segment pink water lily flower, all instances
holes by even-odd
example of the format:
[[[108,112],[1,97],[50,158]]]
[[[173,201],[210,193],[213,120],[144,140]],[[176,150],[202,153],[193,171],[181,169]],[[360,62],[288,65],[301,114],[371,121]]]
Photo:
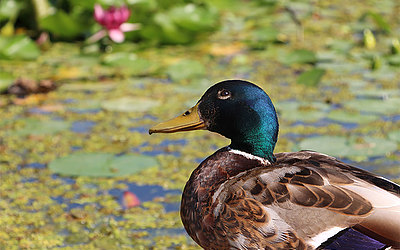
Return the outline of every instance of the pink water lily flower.
[[[98,3],[94,7],[94,17],[97,22],[102,25],[105,29],[101,30],[88,39],[90,43],[91,42],[95,42],[99,40],[108,34],[111,40],[117,43],[123,42],[125,38],[124,32],[127,32],[139,29],[140,25],[136,23],[126,23],[130,15],[130,10],[126,6],[122,6],[118,8],[113,6],[106,10],[104,10]]]

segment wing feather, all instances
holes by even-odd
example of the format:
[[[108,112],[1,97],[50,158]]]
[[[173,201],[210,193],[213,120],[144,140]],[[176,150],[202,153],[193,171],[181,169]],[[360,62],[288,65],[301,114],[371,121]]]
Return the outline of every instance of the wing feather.
[[[277,164],[270,166],[257,168],[237,178],[235,177],[225,182],[218,190],[222,190],[214,200],[218,205],[214,206],[214,214],[220,222],[221,228],[228,227],[236,219],[240,225],[238,231],[231,232],[226,228],[227,237],[233,242],[240,237],[243,244],[255,244],[261,242],[280,244],[284,247],[294,246],[306,248],[306,244],[316,248],[312,239],[317,237],[321,242],[321,236],[330,235],[326,232],[353,227],[382,242],[396,247],[400,245],[400,200],[399,189],[392,181],[387,183],[370,173],[345,164],[332,157],[309,151],[277,154]]]

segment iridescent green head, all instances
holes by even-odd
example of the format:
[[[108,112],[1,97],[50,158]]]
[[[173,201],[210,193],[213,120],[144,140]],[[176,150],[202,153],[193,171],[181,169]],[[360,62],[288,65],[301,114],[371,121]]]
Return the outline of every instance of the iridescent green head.
[[[231,148],[246,152],[266,159],[272,162],[276,161],[273,152],[277,139],[279,125],[275,109],[268,95],[259,87],[249,82],[240,80],[226,80],[218,83],[208,89],[195,106],[180,116],[167,122],[158,125],[150,129],[149,133],[168,133],[198,129],[206,129],[220,134],[231,139]]]

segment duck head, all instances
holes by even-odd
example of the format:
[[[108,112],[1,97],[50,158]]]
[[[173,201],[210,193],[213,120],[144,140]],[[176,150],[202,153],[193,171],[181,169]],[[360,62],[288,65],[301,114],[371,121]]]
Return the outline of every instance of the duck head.
[[[273,152],[277,139],[279,126],[275,109],[268,95],[259,87],[249,82],[240,80],[228,80],[217,83],[208,89],[194,107],[188,110],[180,116],[152,127],[149,131],[150,134],[155,133],[168,133],[204,129],[221,134],[231,140],[230,148],[238,150],[267,159],[271,162],[276,161]]]

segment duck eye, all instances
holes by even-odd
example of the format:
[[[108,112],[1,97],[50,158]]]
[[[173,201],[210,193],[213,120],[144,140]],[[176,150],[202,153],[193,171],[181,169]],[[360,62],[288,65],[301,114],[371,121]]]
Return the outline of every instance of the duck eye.
[[[223,99],[223,100],[227,99],[231,97],[231,92],[225,89],[221,90],[218,92],[218,97],[219,99]]]

